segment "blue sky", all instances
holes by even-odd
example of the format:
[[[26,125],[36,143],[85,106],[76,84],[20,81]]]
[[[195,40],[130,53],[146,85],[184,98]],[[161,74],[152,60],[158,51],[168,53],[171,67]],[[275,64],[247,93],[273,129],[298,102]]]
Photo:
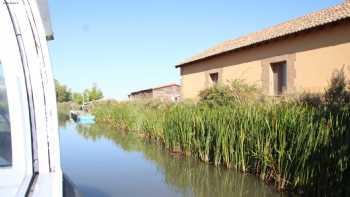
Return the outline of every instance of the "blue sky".
[[[172,82],[180,82],[179,70],[174,68],[174,65],[191,56],[223,41],[265,28],[305,14],[310,12],[319,10],[339,3],[344,0],[295,0],[291,1],[271,0],[260,1],[256,0],[235,1],[231,0],[217,0],[213,1],[201,0],[149,0],[145,1],[137,0],[120,1],[116,0],[93,1],[79,0],[49,0],[52,23],[55,35],[55,40],[50,42],[49,46],[55,78],[75,91],[81,91],[95,83],[101,88],[107,98],[125,99],[130,91],[146,88]]]

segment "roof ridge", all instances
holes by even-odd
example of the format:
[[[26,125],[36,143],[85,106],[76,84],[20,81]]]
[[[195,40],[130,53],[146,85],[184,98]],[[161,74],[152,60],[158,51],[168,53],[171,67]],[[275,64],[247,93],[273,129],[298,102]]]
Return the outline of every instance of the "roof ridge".
[[[333,6],[309,13],[269,27],[264,28],[260,30],[243,35],[236,38],[230,39],[217,44],[213,47],[211,47],[204,51],[199,53],[198,54],[187,59],[183,62],[177,65],[176,68],[186,64],[203,59],[233,50],[252,45],[273,39],[280,37],[286,36],[291,34],[310,29],[340,20],[346,18],[350,18],[350,0],[341,3]]]
[[[151,87],[137,90],[131,92],[130,94],[141,92],[145,91],[149,91],[151,90],[163,88],[171,86],[182,86],[175,82],[171,82],[173,83],[168,83],[164,84]]]

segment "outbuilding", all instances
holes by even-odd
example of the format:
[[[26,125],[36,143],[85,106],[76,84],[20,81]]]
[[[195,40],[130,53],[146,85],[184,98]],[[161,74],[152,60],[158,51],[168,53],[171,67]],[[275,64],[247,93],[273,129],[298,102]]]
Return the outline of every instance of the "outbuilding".
[[[168,84],[155,87],[136,91],[130,93],[128,97],[129,97],[129,100],[140,100],[150,99],[154,100],[154,99],[162,101],[179,101],[180,97],[180,85],[174,83],[172,84]]]

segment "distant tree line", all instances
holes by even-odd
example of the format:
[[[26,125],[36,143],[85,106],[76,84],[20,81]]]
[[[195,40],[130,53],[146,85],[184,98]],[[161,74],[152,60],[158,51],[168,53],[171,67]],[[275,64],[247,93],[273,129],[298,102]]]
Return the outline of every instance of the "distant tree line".
[[[68,102],[72,101],[76,103],[81,104],[84,102],[88,102],[96,100],[103,98],[103,94],[101,90],[98,88],[96,83],[93,84],[91,88],[89,88],[85,89],[82,93],[78,92],[72,92],[72,90],[68,87],[66,85],[60,84],[58,80],[55,80],[56,98],[58,103],[59,102]]]

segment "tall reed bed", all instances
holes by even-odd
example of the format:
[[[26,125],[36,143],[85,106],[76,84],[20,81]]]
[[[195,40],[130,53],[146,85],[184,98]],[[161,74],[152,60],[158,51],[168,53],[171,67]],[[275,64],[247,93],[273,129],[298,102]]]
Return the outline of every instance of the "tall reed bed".
[[[153,102],[111,102],[101,103],[93,107],[93,112],[96,116],[98,122],[106,123],[117,129],[142,132],[149,138],[162,143],[170,152],[190,155],[203,161],[257,175],[263,180],[274,185],[279,191],[291,191],[302,195],[321,196],[350,196],[350,132],[350,92],[342,70],[331,79],[330,86],[323,95],[307,95],[297,100],[271,102],[257,94],[256,88],[236,81],[230,86],[219,86],[203,91],[200,95],[202,99],[198,104],[181,103],[177,104],[168,104]]]
[[[323,195],[331,194],[338,195],[348,194],[348,190],[345,186],[349,181],[350,130],[349,126],[350,114],[348,110],[343,110],[336,113],[329,113],[324,110],[300,104],[283,102],[281,103],[238,103],[234,105],[213,107],[206,105],[177,104],[162,106],[134,103],[106,103],[94,107],[93,111],[98,121],[107,123],[118,129],[143,132],[146,136],[162,142],[169,151],[191,155],[203,161],[236,169],[245,172],[255,174],[267,182],[274,184],[279,191],[291,190],[302,194]]]
[[[141,123],[143,122],[144,114],[141,109],[140,104],[135,104],[123,102],[114,102],[109,101],[105,102],[102,102],[98,104],[95,104],[92,110],[94,114],[99,122],[107,123],[109,126],[126,131],[139,131],[141,127]]]

